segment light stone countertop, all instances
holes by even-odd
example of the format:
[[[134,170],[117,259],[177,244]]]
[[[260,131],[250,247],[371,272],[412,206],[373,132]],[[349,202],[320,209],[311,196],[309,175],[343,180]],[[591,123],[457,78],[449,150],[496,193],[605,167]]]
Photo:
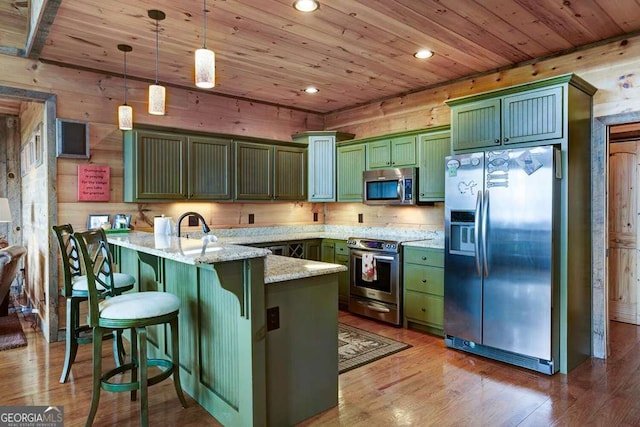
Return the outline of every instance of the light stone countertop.
[[[264,257],[272,253],[266,249],[215,242],[204,242],[200,239],[190,239],[167,236],[157,236],[151,233],[133,231],[128,233],[107,235],[109,243],[138,251],[188,264],[214,263],[252,258]]]
[[[347,267],[337,264],[333,264],[303,259],[293,258],[275,255],[270,255],[266,257],[265,268],[265,284],[280,282],[308,277],[316,276],[347,271]]]
[[[265,257],[265,284],[274,283],[297,279],[346,271],[346,267],[341,265],[273,255],[267,249],[236,245],[222,242],[206,242],[200,239],[189,239],[166,236],[156,236],[152,233],[138,232],[133,231],[128,233],[107,235],[109,243],[138,251],[192,265],[208,263],[206,264],[252,258]]]

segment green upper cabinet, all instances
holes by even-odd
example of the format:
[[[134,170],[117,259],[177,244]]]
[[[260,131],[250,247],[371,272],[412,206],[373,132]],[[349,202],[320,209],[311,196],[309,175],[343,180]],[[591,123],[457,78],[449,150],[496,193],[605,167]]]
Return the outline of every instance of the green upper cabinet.
[[[308,179],[308,200],[316,202],[332,202],[336,200],[336,161],[335,146],[336,140],[335,136],[330,135],[316,136],[312,135],[308,137],[308,162],[309,166]]]
[[[274,176],[274,199],[279,200],[306,200],[306,179],[307,175],[306,164],[306,149],[301,147],[275,146],[275,150],[274,157],[275,161]]]
[[[444,201],[445,157],[451,153],[451,137],[449,131],[442,131],[419,135],[419,145],[418,150],[419,154],[418,171],[419,175],[418,196],[418,200],[423,202]]]
[[[416,166],[416,135],[404,136],[374,141],[368,143],[368,169],[399,167],[411,167]]]
[[[493,146],[500,145],[501,138],[500,127],[500,100],[487,100],[451,108],[452,145],[454,150],[459,150]]]
[[[238,200],[270,200],[274,198],[273,181],[273,159],[274,153],[273,146],[269,145],[244,142],[236,142],[236,191],[235,198]]]
[[[232,163],[233,153],[231,140],[219,138],[189,137],[188,142],[189,161],[188,174],[188,195],[190,199],[215,200],[230,200],[232,196],[231,192],[233,175],[232,170]]]
[[[306,148],[298,146],[276,146],[268,144],[254,143],[238,141],[236,145],[236,189],[235,200],[306,200]]]
[[[341,146],[337,147],[337,201],[342,202],[361,202],[363,199],[363,191],[362,174],[366,167],[366,156],[367,144],[353,144],[355,145]]]
[[[148,131],[129,131],[124,134],[124,202],[131,202],[141,200],[173,200],[186,198],[187,194],[186,169],[187,159],[187,137],[179,134]]]
[[[537,141],[560,140],[564,137],[563,126],[563,87],[554,87],[511,96],[503,97],[502,110],[503,144],[516,144]]]
[[[527,144],[532,145],[560,143],[566,138],[565,119],[565,85],[555,84],[554,79],[496,92],[492,95],[483,94],[478,96],[449,101],[451,112],[452,146],[454,151],[495,147],[511,144]]]
[[[333,131],[311,131],[302,133],[291,135],[294,142],[307,144],[308,173],[307,174],[307,196],[309,201],[316,202],[332,202],[336,201],[336,142],[353,139],[354,135],[352,134]]]

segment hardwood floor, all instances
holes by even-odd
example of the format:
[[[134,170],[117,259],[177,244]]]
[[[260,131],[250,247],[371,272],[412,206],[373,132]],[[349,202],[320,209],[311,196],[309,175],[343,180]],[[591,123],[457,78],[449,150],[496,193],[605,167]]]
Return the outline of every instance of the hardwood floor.
[[[339,321],[411,344],[411,348],[340,375],[338,406],[304,422],[302,426],[543,426],[551,425],[572,426],[598,425],[615,426],[638,426],[640,422],[640,327],[616,322],[611,323],[611,356],[608,360],[590,359],[568,374],[548,376],[445,348],[441,338],[415,331],[397,328],[341,312]],[[64,342],[48,344],[23,320],[23,328],[29,340],[28,347],[0,352],[0,405],[64,405],[65,426],[84,425],[90,402],[91,368],[90,346],[81,346],[68,383],[58,384],[64,353]],[[150,388],[150,426],[215,426],[220,424],[192,399],[187,398],[190,406],[185,410],[181,407],[171,383],[166,381]],[[128,393],[108,393],[103,390],[95,426],[137,426],[139,418],[138,402],[130,402]],[[105,345],[104,364],[113,365],[109,345]]]

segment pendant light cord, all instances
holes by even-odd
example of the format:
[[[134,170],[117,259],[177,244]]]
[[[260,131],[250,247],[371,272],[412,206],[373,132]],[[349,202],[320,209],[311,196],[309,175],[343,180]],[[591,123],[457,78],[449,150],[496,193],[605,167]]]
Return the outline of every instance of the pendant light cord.
[[[207,11],[206,6],[206,0],[203,0],[203,30],[203,49],[206,49],[207,28],[207,22],[206,15]]]
[[[155,55],[156,59],[155,80],[156,86],[158,83],[158,56],[159,44],[158,37],[159,29],[158,20],[156,17],[156,53]]]
[[[124,105],[127,105],[127,67],[126,52],[124,52]]]

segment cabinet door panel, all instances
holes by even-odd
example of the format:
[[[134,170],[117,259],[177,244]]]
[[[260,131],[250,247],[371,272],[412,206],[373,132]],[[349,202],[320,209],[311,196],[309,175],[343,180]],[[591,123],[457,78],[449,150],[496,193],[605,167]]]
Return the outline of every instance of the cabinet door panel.
[[[310,136],[308,148],[309,163],[308,186],[308,196],[310,201],[330,202],[336,200],[335,171],[335,136]]]
[[[450,132],[437,135],[424,135],[420,137],[418,170],[419,172],[419,201],[444,201],[444,195],[445,163],[445,157],[451,153],[451,143]]]
[[[306,200],[306,162],[305,149],[297,147],[275,147],[275,175],[274,198],[278,200]]]
[[[501,140],[500,113],[500,99],[488,100],[452,107],[452,144],[454,150],[460,150],[500,145]]]
[[[416,135],[400,137],[391,139],[391,166],[396,167],[411,167],[416,166]]]
[[[343,147],[339,147],[337,151],[337,158],[338,170],[337,177],[338,201],[363,201],[363,191],[362,174],[366,166],[366,147],[363,143],[362,145],[356,145]]]
[[[272,168],[273,162],[273,146],[240,142],[236,142],[236,199],[241,200],[269,200],[273,198],[273,172]]]
[[[505,97],[503,101],[503,144],[513,144],[554,139],[559,139],[563,137],[563,110],[562,87],[558,87]]]
[[[444,302],[442,297],[428,295],[412,291],[406,291],[405,296],[405,314],[407,318],[414,319],[427,324],[432,327],[441,328],[443,327]]]
[[[406,289],[411,290],[428,293],[440,296],[444,296],[444,271],[442,268],[432,267],[427,267],[415,264],[405,264],[404,267],[405,280],[404,281]]]
[[[404,262],[410,263],[426,265],[440,267],[444,266],[444,249],[423,248],[411,247],[406,247],[404,251]]]
[[[231,199],[232,159],[231,140],[208,138],[201,138],[189,137],[189,198],[194,199],[223,200],[227,200]]]
[[[368,169],[381,168],[387,168],[392,166],[391,161],[390,140],[382,140],[368,143],[368,151],[369,156]]]
[[[186,148],[186,138],[178,135],[148,132],[137,132],[138,179],[137,198],[142,199],[182,199],[186,197],[186,178],[185,174]]]

